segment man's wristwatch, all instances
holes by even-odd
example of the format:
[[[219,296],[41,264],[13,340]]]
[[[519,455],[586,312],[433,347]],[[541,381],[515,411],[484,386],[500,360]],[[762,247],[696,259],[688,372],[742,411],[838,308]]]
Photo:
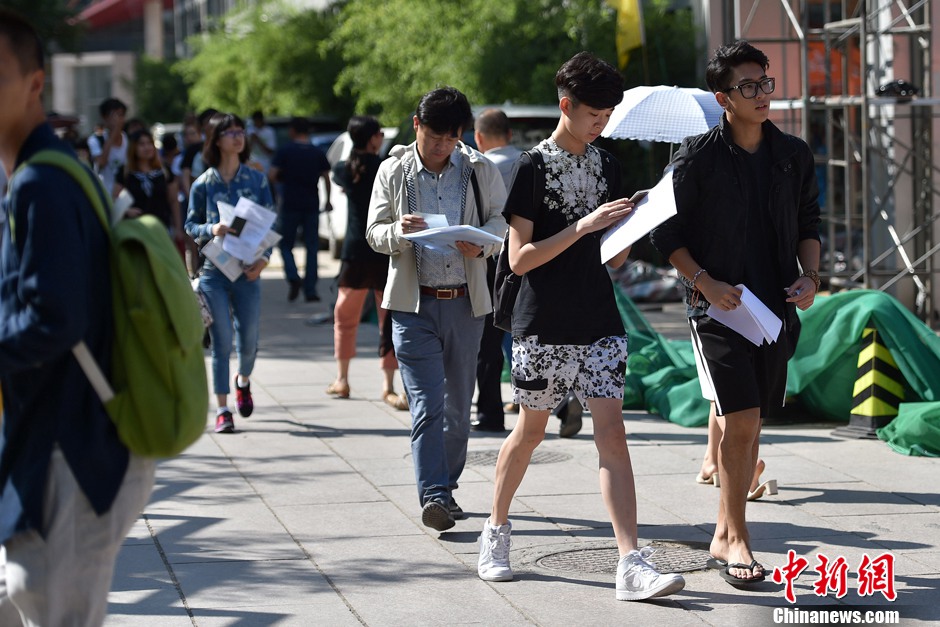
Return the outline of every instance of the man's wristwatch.
[[[815,288],[815,292],[818,293],[820,288],[821,281],[818,272],[815,270],[805,270],[801,276],[809,278],[813,281]]]

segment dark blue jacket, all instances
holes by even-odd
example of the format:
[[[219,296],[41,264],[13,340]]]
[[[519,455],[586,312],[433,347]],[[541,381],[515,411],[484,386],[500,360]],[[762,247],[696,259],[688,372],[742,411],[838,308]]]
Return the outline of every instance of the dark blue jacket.
[[[726,119],[722,116],[720,123],[706,133],[685,139],[672,162],[677,214],[651,232],[651,241],[666,259],[682,247],[687,247],[693,259],[715,279],[734,285],[744,282],[747,246],[743,240],[745,234],[749,187],[739,153],[741,149],[734,144]],[[819,240],[820,212],[813,154],[805,141],[781,131],[769,120],[763,123],[764,140],[769,143],[772,165],[768,203],[769,221],[777,238],[778,265],[781,280],[787,286],[798,278],[797,251],[799,242],[808,239]],[[788,315],[795,324],[795,309],[791,302],[788,307]]]
[[[85,194],[65,171],[51,166],[27,166],[16,174],[4,203],[0,245],[0,376],[4,408],[0,438],[0,543],[22,530],[42,530],[42,503],[51,453],[57,443],[85,495],[99,514],[108,511],[120,486],[128,464],[128,451],[119,441],[114,427],[71,352],[71,347],[83,338],[106,374],[110,374],[112,322],[108,245],[105,232]],[[32,131],[17,157],[16,167],[40,150],[51,148],[72,154],[45,123]]]

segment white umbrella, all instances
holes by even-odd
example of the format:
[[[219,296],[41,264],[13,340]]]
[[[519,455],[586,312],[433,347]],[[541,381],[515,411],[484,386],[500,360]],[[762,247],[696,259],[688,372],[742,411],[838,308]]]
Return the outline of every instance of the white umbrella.
[[[686,137],[703,133],[718,123],[723,111],[712,93],[696,88],[683,88],[668,86],[640,86],[625,91],[623,101],[617,106],[601,136],[619,139],[633,139],[660,142],[679,143]]]

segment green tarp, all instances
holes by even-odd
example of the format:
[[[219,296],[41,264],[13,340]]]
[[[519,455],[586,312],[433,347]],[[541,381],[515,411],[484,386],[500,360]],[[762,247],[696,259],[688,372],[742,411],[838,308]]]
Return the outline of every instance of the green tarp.
[[[878,435],[896,451],[913,455],[940,455],[940,338],[895,299],[879,291],[857,290],[817,298],[812,308],[799,314],[802,325],[800,339],[788,370],[788,395],[796,397],[804,408],[820,418],[847,422],[850,414],[862,332],[870,324],[876,328],[881,341],[890,352],[904,378],[905,400],[896,419]],[[669,341],[655,332],[632,302],[615,287],[619,307],[630,337],[630,346],[624,408],[648,410],[682,426],[701,426],[707,424],[709,405],[701,396],[690,341]]]

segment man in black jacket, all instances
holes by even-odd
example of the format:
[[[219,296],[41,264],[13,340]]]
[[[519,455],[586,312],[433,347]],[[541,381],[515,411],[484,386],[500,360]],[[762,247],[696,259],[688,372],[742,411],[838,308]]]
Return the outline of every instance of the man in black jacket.
[[[754,457],[762,419],[772,407],[781,407],[785,396],[789,330],[796,324],[795,306],[805,310],[812,305],[819,287],[818,268],[820,251],[818,194],[812,153],[804,141],[781,132],[768,118],[770,97],[776,82],[766,74],[769,63],[763,52],[742,41],[720,48],[707,66],[706,82],[725,112],[720,124],[705,134],[686,139],[674,160],[673,180],[678,214],[653,231],[652,242],[687,281],[687,302],[694,347],[703,360],[707,382],[715,392],[719,424],[723,430],[718,459],[721,495],[716,529],[709,551],[723,567],[722,576],[732,584],[745,585],[764,580],[764,569],[754,558],[745,519],[746,497],[756,461]],[[729,312],[742,304],[742,284],[784,322],[777,341],[758,346],[708,315],[710,307]]]

